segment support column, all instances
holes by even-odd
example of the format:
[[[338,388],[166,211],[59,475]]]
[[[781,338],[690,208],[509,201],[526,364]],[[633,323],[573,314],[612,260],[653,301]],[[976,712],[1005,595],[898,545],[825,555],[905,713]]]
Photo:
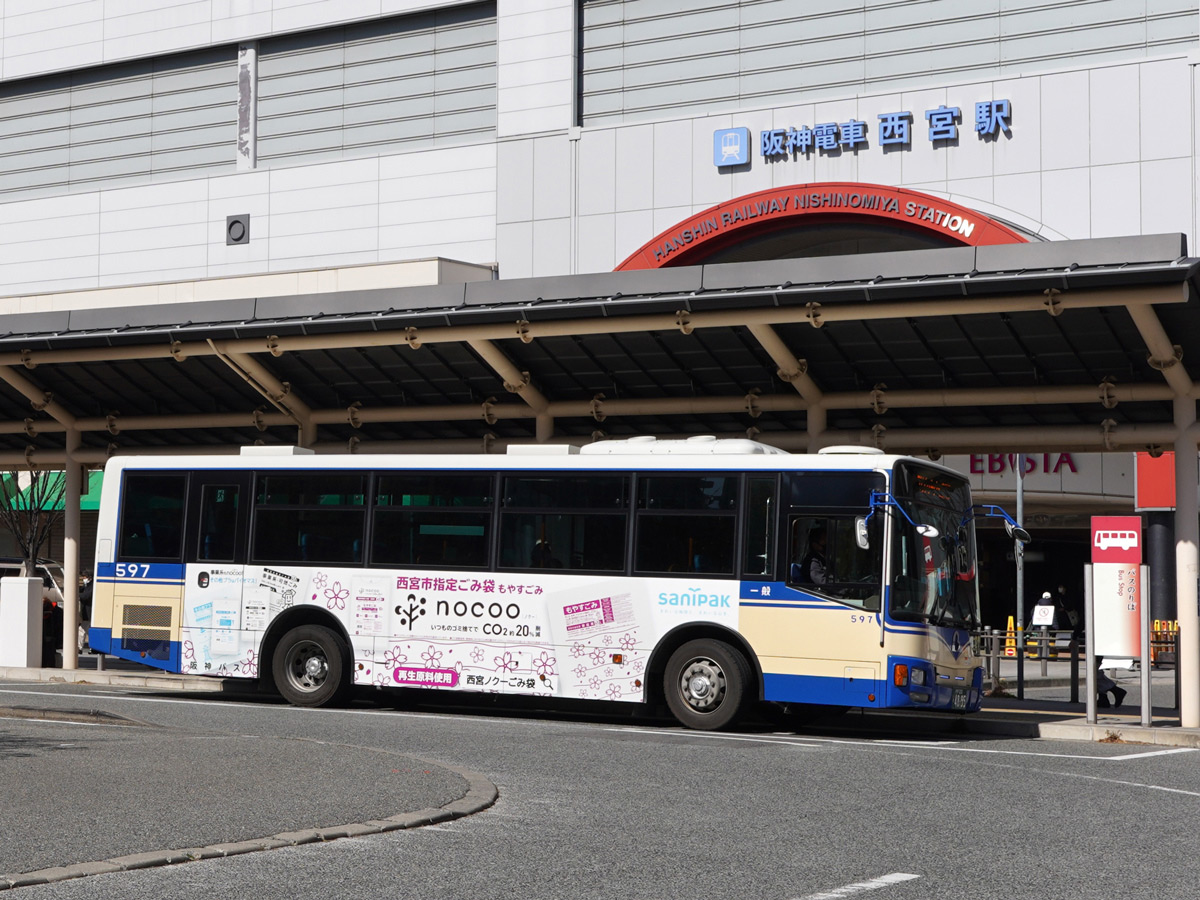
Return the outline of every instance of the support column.
[[[1187,395],[1174,400],[1175,423],[1179,430],[1174,446],[1176,473],[1176,509],[1175,518],[1177,615],[1180,633],[1180,657],[1177,663],[1179,674],[1181,727],[1200,728],[1200,612],[1198,608],[1198,577],[1200,573],[1200,525],[1197,496],[1200,480],[1198,469],[1197,422],[1195,400]]]
[[[545,443],[551,440],[554,435],[554,417],[546,413],[540,413],[535,417],[536,439],[537,443]]]
[[[823,445],[823,438],[827,429],[827,410],[819,403],[809,407],[806,412],[806,428],[808,440],[807,453],[817,453]]]
[[[70,428],[66,433],[65,487],[63,496],[64,510],[63,578],[64,582],[62,591],[64,599],[62,661],[64,670],[73,670],[78,668],[79,549],[80,527],[80,512],[82,477],[81,468],[74,456],[81,444],[80,432]]]

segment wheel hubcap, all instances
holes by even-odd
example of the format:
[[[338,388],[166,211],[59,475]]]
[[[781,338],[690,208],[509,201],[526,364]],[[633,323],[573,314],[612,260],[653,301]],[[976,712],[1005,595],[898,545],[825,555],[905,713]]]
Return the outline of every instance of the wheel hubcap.
[[[322,648],[314,642],[303,642],[292,648],[288,657],[287,673],[291,685],[299,691],[310,692],[318,690],[324,684],[329,672],[328,661]]]
[[[680,684],[684,700],[692,709],[702,712],[710,712],[720,705],[726,693],[726,679],[723,671],[717,663],[708,658],[695,658],[683,667]]]

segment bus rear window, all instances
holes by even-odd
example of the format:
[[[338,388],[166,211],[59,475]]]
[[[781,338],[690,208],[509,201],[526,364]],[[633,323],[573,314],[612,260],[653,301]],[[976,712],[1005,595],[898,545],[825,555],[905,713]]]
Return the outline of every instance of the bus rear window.
[[[119,557],[123,559],[136,559],[178,561],[181,557],[183,512],[186,490],[186,475],[179,473],[127,473],[124,480],[119,531]]]

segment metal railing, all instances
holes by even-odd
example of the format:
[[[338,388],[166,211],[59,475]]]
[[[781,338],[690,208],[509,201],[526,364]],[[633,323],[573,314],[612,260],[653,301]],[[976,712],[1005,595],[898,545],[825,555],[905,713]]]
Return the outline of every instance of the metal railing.
[[[1025,657],[1039,662],[1040,674],[1045,677],[1048,673],[1048,665],[1051,660],[1070,662],[1070,702],[1079,702],[1080,668],[1086,661],[1082,639],[1076,639],[1073,632],[1040,627],[1023,633]],[[1018,650],[1016,637],[1011,631],[986,628],[971,635],[976,651],[984,659],[985,677],[994,686],[1001,684],[1000,659],[1015,657]],[[1178,670],[1179,636],[1177,631],[1155,630],[1151,636],[1151,667],[1175,669],[1175,708],[1179,709],[1179,685]]]

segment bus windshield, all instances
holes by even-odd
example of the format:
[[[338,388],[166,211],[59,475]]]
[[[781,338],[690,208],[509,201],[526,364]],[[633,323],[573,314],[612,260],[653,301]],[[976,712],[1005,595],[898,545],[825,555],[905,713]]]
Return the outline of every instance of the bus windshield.
[[[936,625],[956,627],[974,627],[979,619],[974,524],[963,516],[971,503],[969,487],[965,480],[950,473],[921,467],[911,463],[900,463],[895,470],[894,497],[912,522],[900,515],[893,516],[892,589],[891,613],[895,618],[928,621]],[[918,526],[933,526],[937,534],[919,534]]]

